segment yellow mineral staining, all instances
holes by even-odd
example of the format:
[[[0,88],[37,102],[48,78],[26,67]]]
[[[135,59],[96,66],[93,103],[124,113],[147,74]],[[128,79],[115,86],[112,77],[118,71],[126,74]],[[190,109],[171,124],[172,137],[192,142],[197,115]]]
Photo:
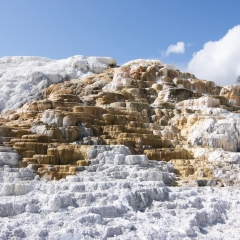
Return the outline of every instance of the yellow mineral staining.
[[[240,111],[240,86],[234,86],[220,87],[210,81],[200,80],[190,73],[181,72],[170,65],[164,65],[159,61],[136,60],[128,63],[121,67],[107,69],[101,74],[95,74],[83,79],[75,79],[52,85],[42,91],[42,100],[37,100],[27,103],[20,108],[2,113],[0,119],[0,141],[2,145],[13,147],[18,153],[21,158],[19,166],[32,168],[40,177],[48,179],[61,179],[80,170],[89,165],[88,152],[93,145],[125,145],[130,148],[132,154],[145,154],[150,160],[169,161],[174,165],[176,174],[180,179],[214,179],[212,172],[215,165],[206,158],[201,159],[191,149],[196,145],[201,146],[203,150],[207,147],[213,147],[206,137],[202,139],[200,135],[198,141],[195,132],[196,126],[208,126],[207,131],[213,131],[207,121],[211,116],[213,124],[222,118],[214,115],[211,111],[207,114],[202,112],[203,107],[220,108],[235,112]],[[228,146],[224,143],[223,148]]]

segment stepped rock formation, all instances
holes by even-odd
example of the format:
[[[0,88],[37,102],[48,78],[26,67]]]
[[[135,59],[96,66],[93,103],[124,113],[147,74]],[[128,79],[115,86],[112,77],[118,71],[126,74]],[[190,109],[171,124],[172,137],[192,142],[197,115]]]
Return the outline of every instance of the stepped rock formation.
[[[156,60],[133,60],[117,68],[115,59],[109,58],[76,56],[65,60],[56,61],[44,58],[30,57],[8,57],[0,59],[1,74],[0,79],[5,81],[2,87],[4,93],[1,97],[0,138],[0,190],[3,196],[0,211],[0,217],[16,217],[33,212],[42,224],[42,230],[34,232],[34,239],[82,239],[91,239],[95,237],[102,239],[150,239],[178,239],[203,237],[204,229],[211,229],[208,240],[215,235],[221,239],[226,233],[215,232],[228,229],[234,220],[239,227],[239,221],[233,217],[233,209],[238,205],[235,187],[239,186],[240,146],[240,89],[238,85],[221,87],[210,81],[198,79],[191,73],[182,72],[174,67]],[[59,219],[65,211],[72,216],[65,225],[71,230],[57,232],[58,221],[53,223],[55,231],[46,230],[47,223],[44,216],[59,213]],[[27,237],[32,240],[33,233],[20,227],[11,234],[4,223],[0,220],[0,239]],[[186,220],[181,231],[173,231],[179,224],[179,217],[183,218],[188,214],[189,208],[193,208],[190,221]],[[140,229],[142,219],[149,219],[149,232]],[[16,202],[8,202],[8,198],[12,195],[21,195]],[[174,223],[168,230],[162,228],[169,221]],[[36,201],[39,188],[43,194],[40,200]],[[225,187],[224,194],[219,197],[221,191],[219,187]],[[74,220],[78,222],[80,231],[74,225]],[[226,201],[227,192],[233,195]],[[224,227],[216,227],[221,223],[225,223]],[[31,217],[26,215],[26,221],[30,221]],[[233,231],[232,236],[238,233]],[[12,67],[16,68],[11,72]]]
[[[6,57],[0,58],[0,78],[1,86],[0,107],[0,111],[19,107],[23,104],[31,100],[41,98],[40,91],[52,84],[62,82],[68,79],[76,78],[93,73],[100,73],[109,66],[113,66],[116,65],[116,61],[112,58],[104,57],[87,57],[80,55],[79,55],[68,58],[69,59],[56,60],[40,57]]]
[[[124,146],[93,146],[90,151],[91,163],[85,170],[74,176],[69,176],[59,181],[41,181],[38,177],[33,180],[34,174],[32,168],[24,168],[20,169],[6,167],[0,171],[5,181],[1,186],[0,219],[0,238],[5,239],[117,239],[197,239],[204,239],[207,234],[207,239],[235,239],[239,232],[239,198],[239,189],[232,189],[227,186],[223,192],[222,188],[166,187],[164,182],[169,184],[174,178],[173,167],[169,163],[162,161],[149,161],[145,155],[131,155],[130,150]]]

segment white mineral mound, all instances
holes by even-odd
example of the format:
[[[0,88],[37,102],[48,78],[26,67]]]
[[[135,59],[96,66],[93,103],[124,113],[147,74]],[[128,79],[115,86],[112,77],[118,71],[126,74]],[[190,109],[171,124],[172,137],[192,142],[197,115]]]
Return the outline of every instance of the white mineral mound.
[[[37,239],[61,240],[84,239],[96,239],[129,240],[146,239],[167,240],[174,239],[178,240],[201,239],[238,239],[240,226],[239,217],[239,188],[229,187],[224,188],[200,187],[170,187],[166,186],[169,180],[174,179],[174,170],[170,163],[165,162],[151,161],[144,155],[131,155],[130,150],[124,146],[92,146],[88,154],[91,161],[90,166],[82,168],[76,176],[70,176],[59,181],[51,181],[41,180],[36,177],[33,181],[34,173],[31,167],[18,169],[6,165],[0,169],[0,239],[24,239],[28,240]]]
[[[108,57],[88,57],[80,55],[76,55],[67,59],[55,60],[47,58],[30,56],[17,56],[0,58],[0,112],[6,110],[17,108],[28,101],[39,98],[41,90],[52,84],[61,82],[67,79],[74,79],[90,73],[100,73],[111,65],[116,65],[116,61],[112,58]]]

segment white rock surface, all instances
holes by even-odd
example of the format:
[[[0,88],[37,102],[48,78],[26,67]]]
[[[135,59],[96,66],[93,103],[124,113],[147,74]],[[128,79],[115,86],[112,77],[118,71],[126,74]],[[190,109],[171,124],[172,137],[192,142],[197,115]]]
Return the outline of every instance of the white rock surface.
[[[131,156],[128,148],[121,146],[93,146],[89,154],[92,164],[77,175],[68,177],[59,181],[41,181],[37,180],[27,181],[17,181],[9,182],[7,178],[0,185],[0,239],[65,239],[177,239],[237,239],[240,225],[239,216],[240,211],[239,188],[218,188],[204,187],[200,188],[176,187],[167,187],[161,179],[163,173],[174,179],[173,169],[171,165],[165,162],[150,161],[147,168],[137,164],[127,165],[123,162]],[[116,161],[122,165],[115,165]]]
[[[224,151],[224,150],[220,148],[200,147],[192,147],[188,149],[188,150],[192,152],[195,159],[197,159],[205,161],[206,166],[209,162],[212,166],[211,167],[212,177],[216,179],[221,181],[221,183],[225,186],[233,186],[231,185],[239,186],[240,184],[240,153],[238,152],[234,152]]]
[[[19,162],[19,155],[17,153],[9,152],[0,152],[0,165],[7,165],[18,166]]]
[[[132,66],[130,67],[139,66],[148,66],[156,64],[157,65],[162,65],[161,61],[157,60],[153,60],[141,59],[135,59],[137,60],[133,60],[128,62],[122,65],[125,66]]]
[[[240,135],[240,118],[239,114],[233,114],[224,110],[211,108],[205,109],[203,114],[196,114],[188,117],[186,127],[181,131],[182,135],[187,137],[188,142],[192,145],[196,145],[209,146],[215,148],[221,148],[227,151],[236,152],[240,150],[240,143],[239,139]]]
[[[89,57],[78,55],[68,58],[69,59],[56,60],[40,57],[21,57],[23,56],[6,57],[0,58],[0,84],[1,82],[0,91],[1,92],[0,99],[0,112],[5,110],[17,108],[23,104],[31,100],[37,99],[40,97],[39,92],[43,89],[54,83],[58,83],[70,78],[71,79],[77,78],[90,73],[100,73],[111,65],[116,65],[116,61],[112,58],[108,57]]]
[[[130,156],[126,156],[125,160],[126,164],[131,165],[139,165],[144,167],[148,167],[149,163],[149,161],[146,155],[128,155]]]
[[[135,70],[140,66],[148,67],[156,65],[158,65],[159,66],[163,64],[158,60],[150,60],[139,59],[131,61],[130,61],[124,64],[120,67],[115,69],[113,80],[103,88],[103,91],[115,91],[122,90],[123,88],[132,86],[132,81],[133,83],[134,79],[130,77],[130,72]],[[162,66],[161,71],[163,72],[164,76],[167,76],[169,70],[175,70],[174,66],[167,64],[166,64]],[[138,94],[139,89],[134,89],[134,95],[138,95],[139,93]]]
[[[10,147],[0,146],[0,167],[4,166],[2,165],[18,166],[19,164],[20,157],[17,152],[17,151]]]
[[[212,98],[207,96],[204,96],[197,99],[190,99],[182,101],[176,104],[176,107],[180,108],[185,107],[185,108],[189,108],[197,110],[197,109],[210,108],[215,108],[220,107],[220,101],[217,99]]]
[[[123,67],[116,68],[115,71],[114,76],[112,82],[106,85],[103,89],[103,91],[113,91],[120,90],[124,87],[125,87],[132,84],[130,83],[134,80],[129,77],[129,72],[130,68],[127,66],[121,66]]]

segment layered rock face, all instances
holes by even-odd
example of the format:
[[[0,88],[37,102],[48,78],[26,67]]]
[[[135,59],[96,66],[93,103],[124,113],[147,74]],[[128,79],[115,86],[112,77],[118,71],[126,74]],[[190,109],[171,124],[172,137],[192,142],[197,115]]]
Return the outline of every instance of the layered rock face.
[[[47,59],[23,58],[3,58],[0,62],[5,68],[6,75],[0,75],[4,79],[8,77],[7,86],[13,98],[1,101],[3,111],[0,118],[0,239],[194,239],[228,239],[238,236],[239,222],[238,212],[239,206],[239,188],[240,144],[239,140],[240,128],[240,90],[239,86],[231,86],[221,87],[210,81],[197,79],[193,74],[179,71],[171,65],[166,65],[154,60],[135,60],[118,67],[112,58],[103,58],[77,56],[58,62]],[[16,79],[11,81],[11,71],[5,67],[9,65],[16,67],[15,72]],[[30,71],[29,79],[24,75],[18,77],[18,71],[22,73],[21,67]],[[32,95],[25,99],[21,92],[29,88]],[[18,81],[23,88],[15,88]]]
[[[239,227],[239,219],[237,214],[239,210],[239,203],[238,199],[239,189],[223,188],[170,187],[165,185],[172,185],[175,178],[174,169],[171,164],[163,161],[149,161],[145,155],[132,155],[128,147],[122,146],[95,146],[91,147],[88,153],[91,163],[82,171],[73,176],[69,176],[59,181],[41,181],[37,175],[34,179],[34,171],[29,167],[20,169],[7,167],[0,169],[0,177],[4,177],[4,183],[0,183],[1,200],[0,205],[0,235],[2,239],[92,239],[96,238],[103,239],[190,239],[199,238],[220,239],[227,239],[226,236],[233,239],[237,236]]]
[[[0,131],[3,148],[2,153],[1,164],[24,167],[30,166],[40,177],[50,179],[59,179],[78,172],[85,166],[89,165],[90,160],[88,154],[92,145],[126,145],[134,155],[146,155],[149,160],[170,161],[174,166],[180,184],[184,184],[184,180],[192,184],[230,185],[237,183],[239,179],[237,172],[239,161],[239,121],[238,113],[240,109],[237,97],[240,93],[237,86],[220,87],[209,81],[197,79],[193,74],[180,72],[171,65],[164,65],[159,61],[141,59],[129,62],[120,67],[110,68],[101,73],[50,85],[41,92],[42,100],[31,101],[19,108],[2,113]],[[231,156],[229,161],[223,161],[219,158],[211,158],[211,152],[218,155]],[[101,60],[111,65],[114,61],[109,59]],[[223,167],[228,169],[228,174],[222,173]],[[81,69],[79,60],[74,63]],[[231,181],[227,176],[231,176]]]
[[[112,58],[106,57],[87,57],[82,55],[78,55],[68,58],[69,59],[56,60],[40,57],[30,57],[26,56],[6,57],[0,58],[0,80],[1,84],[0,88],[2,93],[0,97],[0,111],[16,108],[29,101],[37,99],[41,99],[41,91],[50,85],[65,81],[69,79],[82,77],[87,75],[90,73],[99,73],[111,66],[116,65],[116,61]]]

